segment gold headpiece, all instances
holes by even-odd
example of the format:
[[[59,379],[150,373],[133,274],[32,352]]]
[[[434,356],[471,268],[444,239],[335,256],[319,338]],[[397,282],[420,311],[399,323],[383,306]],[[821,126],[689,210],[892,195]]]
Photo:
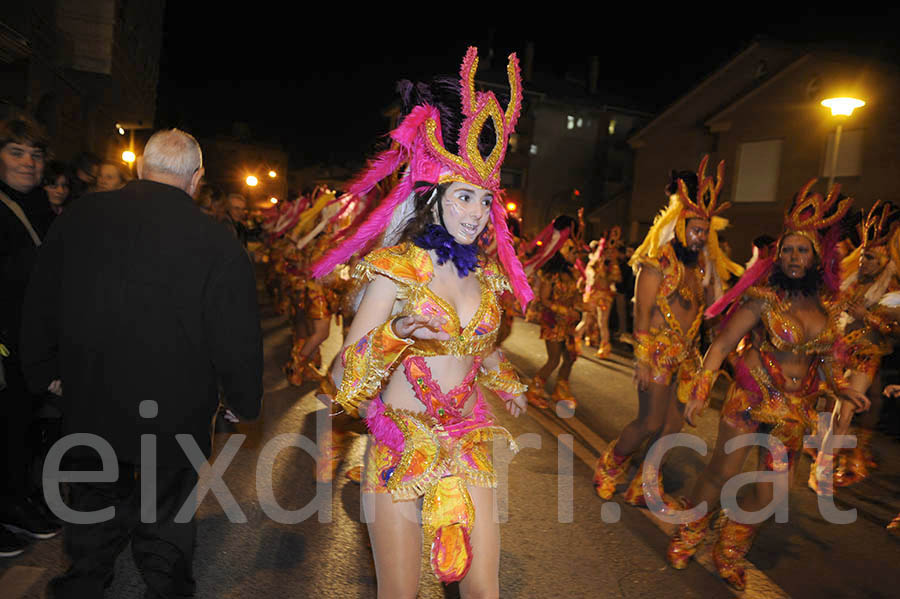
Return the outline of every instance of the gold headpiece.
[[[898,223],[895,222],[888,225],[888,218],[892,215],[896,213],[896,211],[891,203],[882,203],[879,199],[872,207],[860,227],[861,246],[866,250],[871,250],[876,248],[881,249],[886,248],[892,234]]]
[[[718,163],[715,179],[706,176],[706,169],[709,157],[705,155],[702,159],[697,172],[698,186],[695,200],[691,199],[686,185],[682,179],[678,179],[678,197],[684,206],[684,219],[695,218],[710,220],[730,206],[730,202],[726,202],[717,207],[717,202],[724,180],[724,160]]]
[[[795,234],[807,238],[812,244],[817,254],[822,257],[822,241],[819,231],[829,228],[844,216],[852,205],[853,200],[848,198],[838,201],[840,188],[840,184],[834,184],[824,200],[819,192],[809,195],[809,191],[818,179],[813,178],[804,185],[798,193],[795,200],[789,207],[785,214],[783,239],[788,235]],[[833,212],[829,213],[836,204],[837,208]]]

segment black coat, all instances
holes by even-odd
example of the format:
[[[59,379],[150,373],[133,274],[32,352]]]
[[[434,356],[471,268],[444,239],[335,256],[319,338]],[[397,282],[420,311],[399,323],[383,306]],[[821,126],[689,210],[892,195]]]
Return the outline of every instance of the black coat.
[[[63,386],[62,406],[65,433],[93,433],[108,440],[121,462],[140,463],[140,434],[156,434],[160,467],[178,467],[190,464],[173,436],[184,433],[192,435],[201,449],[209,455],[211,422],[218,403],[219,384],[224,390],[227,404],[241,417],[254,418],[259,414],[262,391],[262,341],[252,264],[237,240],[221,225],[202,213],[185,192],[168,185],[145,180],[128,183],[122,190],[85,195],[57,218],[42,245],[26,296],[21,341],[25,374],[32,390],[42,390],[59,377]],[[159,403],[156,418],[141,418],[138,405],[146,399]]]

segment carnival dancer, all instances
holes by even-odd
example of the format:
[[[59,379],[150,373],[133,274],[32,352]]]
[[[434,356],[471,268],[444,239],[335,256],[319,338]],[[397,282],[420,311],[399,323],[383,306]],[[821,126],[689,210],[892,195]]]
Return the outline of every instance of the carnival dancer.
[[[592,325],[598,328],[600,335],[600,342],[596,357],[603,359],[609,356],[612,350],[609,327],[610,314],[616,294],[616,284],[621,283],[622,277],[618,260],[621,244],[621,227],[615,226],[599,241],[587,264],[585,275],[585,285],[583,297],[584,307],[584,315],[582,321],[578,326],[579,337],[583,337]],[[625,326],[620,323],[620,328]]]
[[[876,202],[860,225],[861,244],[841,261],[841,295],[846,307],[841,316],[841,334],[834,351],[843,368],[850,370],[849,382],[859,391],[867,394],[873,407],[858,418],[860,424],[851,431],[852,405],[844,404],[842,413],[834,414],[835,429],[828,434],[855,434],[856,448],[839,450],[835,464],[833,453],[823,437],[823,446],[829,450],[817,452],[815,464],[810,473],[809,486],[818,493],[833,494],[833,486],[842,487],[857,483],[867,477],[870,469],[876,466],[871,450],[871,438],[881,412],[883,383],[879,374],[882,358],[893,351],[892,339],[900,333],[896,307],[890,305],[900,287],[897,280],[900,261],[900,238],[896,235],[899,213],[891,203]]]
[[[809,193],[816,180],[812,179],[798,193],[786,212],[783,234],[778,241],[775,256],[758,261],[730,291],[706,312],[709,317],[719,314],[731,302],[739,298],[703,359],[702,369],[694,377],[686,397],[685,417],[690,425],[707,404],[714,377],[728,355],[748,333],[751,338],[735,361],[735,376],[723,405],[714,455],[684,503],[688,509],[707,501],[707,513],[697,520],[680,525],[668,548],[668,562],[677,569],[684,569],[707,532],[725,481],[740,473],[751,446],[725,452],[726,444],[740,434],[769,433],[769,446],[761,448],[760,459],[768,470],[790,476],[804,438],[816,425],[816,404],[822,392],[822,382],[842,401],[847,401],[860,411],[869,405],[865,395],[851,388],[843,378],[832,353],[837,338],[839,313],[837,261],[834,252],[837,225],[853,200],[840,198],[836,184],[826,197]],[[719,574],[737,590],[746,586],[746,573],[742,562],[756,534],[759,525],[740,522],[734,514],[722,515],[720,533],[712,554]],[[747,501],[741,501],[743,510],[757,511],[773,503],[773,485],[754,483]],[[829,234],[823,236],[822,230],[832,228]]]
[[[566,413],[573,414],[577,402],[570,389],[569,380],[572,367],[580,352],[580,343],[576,331],[576,327],[581,317],[581,294],[578,288],[578,273],[571,259],[577,228],[576,220],[566,214],[555,218],[530,244],[539,248],[538,252],[524,263],[525,273],[532,273],[537,291],[537,321],[540,326],[540,338],[544,340],[547,352],[547,360],[529,382],[528,402],[539,408],[548,408],[547,399],[551,399]],[[552,394],[547,394],[545,384],[562,360]]]
[[[383,233],[385,248],[370,252],[355,268],[354,276],[369,281],[344,344],[343,367],[334,372],[342,381],[334,402],[349,413],[364,413],[371,436],[367,447],[362,500],[375,560],[379,597],[415,597],[419,576],[423,532],[433,572],[443,582],[459,580],[462,596],[499,596],[499,528],[494,516],[496,478],[490,456],[490,443],[494,437],[506,438],[514,448],[509,432],[494,424],[480,386],[494,389],[514,416],[525,410],[524,387],[517,379],[511,365],[494,346],[501,318],[498,296],[510,287],[524,307],[532,296],[506,227],[506,213],[500,197],[500,166],[520,111],[522,95],[518,60],[511,54],[507,69],[512,94],[505,111],[491,92],[475,92],[476,48],[469,48],[461,67],[461,80],[434,79],[430,85],[401,83],[406,115],[390,136],[395,145],[375,158],[348,191],[361,194],[401,167],[405,170],[396,187],[349,238],[314,267],[316,277],[326,274]],[[489,220],[494,224],[501,267],[481,258],[477,241]],[[481,148],[479,142],[492,132],[493,147]],[[423,497],[420,514],[416,499]]]
[[[330,286],[332,281],[316,281],[309,272],[312,264],[328,250],[330,237],[334,232],[332,219],[340,207],[333,191],[318,187],[311,196],[310,207],[300,214],[296,224],[287,236],[294,246],[289,256],[289,274],[293,299],[292,312],[294,327],[294,336],[289,363],[284,367],[288,380],[293,386],[302,386],[305,380],[319,381],[323,376],[315,367],[321,367],[320,345],[328,338],[331,319],[337,309],[338,299]]]
[[[658,215],[644,241],[635,251],[629,263],[635,272],[634,347],[635,365],[634,380],[638,389],[639,414],[606,449],[597,462],[593,481],[597,494],[604,499],[610,499],[619,483],[624,482],[631,458],[647,442],[665,435],[679,432],[683,425],[683,404],[677,400],[687,390],[686,386],[699,368],[699,333],[705,306],[720,296],[731,273],[742,273],[741,267],[727,259],[718,244],[718,232],[727,227],[728,221],[718,216],[729,204],[718,204],[718,196],[723,184],[724,162],[719,163],[715,179],[706,175],[708,156],[703,158],[696,174],[689,171],[673,172],[666,192],[669,198],[668,207]],[[645,506],[647,489],[654,486],[663,496],[661,473],[655,472],[650,480],[644,480],[641,466],[625,494],[626,501],[632,505]]]

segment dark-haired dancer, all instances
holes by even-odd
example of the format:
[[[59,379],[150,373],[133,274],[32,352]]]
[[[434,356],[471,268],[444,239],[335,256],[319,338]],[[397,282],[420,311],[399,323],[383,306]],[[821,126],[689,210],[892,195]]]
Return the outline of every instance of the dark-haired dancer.
[[[369,252],[354,269],[354,276],[368,283],[346,338],[336,378],[342,380],[334,401],[348,413],[364,415],[371,435],[365,462],[362,499],[375,560],[379,597],[414,597],[418,586],[423,533],[433,572],[443,582],[459,580],[462,596],[499,597],[500,540],[490,447],[495,436],[513,441],[508,431],[494,424],[480,387],[495,390],[511,414],[517,416],[525,409],[524,387],[495,345],[501,318],[498,296],[510,288],[524,306],[533,297],[506,228],[506,212],[499,198],[501,162],[521,108],[522,95],[518,64],[513,55],[507,67],[512,98],[504,110],[491,92],[474,92],[477,51],[470,47],[463,62],[460,80],[438,80],[429,85],[404,85],[405,115],[391,136],[395,145],[375,159],[347,191],[358,197],[405,165],[397,185],[354,233],[313,268],[314,275],[323,276],[383,234],[385,247]],[[489,220],[494,224],[501,267],[482,254],[478,242]],[[479,149],[479,140],[493,132],[493,145]]]
[[[548,408],[547,399],[551,399],[568,413],[573,413],[576,407],[576,400],[569,389],[569,376],[580,351],[580,345],[576,329],[581,316],[582,297],[578,285],[578,274],[573,263],[565,256],[570,253],[578,223],[571,217],[561,214],[530,244],[539,247],[539,251],[524,264],[526,272],[536,270],[535,277],[539,307],[540,338],[546,342],[547,360],[529,383],[529,390],[526,395],[530,404],[540,408]],[[562,362],[552,394],[548,396],[544,388],[549,377],[560,363]]]
[[[686,386],[699,368],[699,331],[705,306],[722,294],[724,283],[732,273],[742,273],[741,267],[731,262],[719,249],[717,235],[728,223],[718,216],[729,204],[716,205],[723,182],[724,162],[719,164],[716,179],[705,176],[708,157],[704,157],[696,174],[689,171],[673,172],[671,184],[666,189],[670,204],[656,219],[642,245],[638,247],[629,263],[636,273],[634,324],[635,382],[638,390],[639,414],[607,448],[595,466],[594,483],[597,494],[604,499],[611,499],[618,483],[623,482],[631,458],[646,441],[680,431],[683,425],[683,396]],[[645,489],[653,487],[662,495],[661,474],[655,472],[652,480],[643,478],[643,470],[640,466],[624,498],[633,505],[646,505]]]
[[[838,200],[838,185],[824,199],[818,194],[808,195],[814,179],[805,185],[786,214],[784,231],[777,245],[777,255],[757,262],[725,297],[707,313],[713,317],[731,301],[740,298],[703,360],[702,370],[693,377],[684,414],[689,424],[704,407],[717,372],[728,355],[747,334],[751,336],[735,363],[735,377],[723,405],[715,453],[687,499],[687,508],[707,502],[707,513],[693,522],[680,525],[668,548],[668,561],[677,569],[685,568],[708,529],[725,481],[740,473],[752,445],[726,452],[725,445],[739,435],[762,432],[777,440],[761,450],[761,460],[769,470],[790,475],[805,435],[813,431],[816,424],[816,404],[821,392],[820,376],[840,401],[850,402],[857,410],[866,408],[868,400],[844,381],[831,353],[838,335],[837,266],[833,244],[820,231],[837,223],[850,206],[851,199]],[[720,575],[737,589],[744,589],[747,577],[742,562],[753,541],[759,525],[740,522],[733,513],[725,515],[712,556]],[[756,512],[774,501],[773,485],[756,483],[742,509]]]

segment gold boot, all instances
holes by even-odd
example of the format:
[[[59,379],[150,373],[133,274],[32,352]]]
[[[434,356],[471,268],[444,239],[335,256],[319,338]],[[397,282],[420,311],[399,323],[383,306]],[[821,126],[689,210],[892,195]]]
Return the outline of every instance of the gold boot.
[[[535,376],[528,384],[528,391],[525,392],[526,398],[529,404],[541,409],[547,409],[549,406],[546,400],[547,395],[544,389],[546,382],[546,380],[541,377]]]
[[[609,444],[606,449],[598,460],[594,470],[593,481],[596,492],[602,499],[607,500],[611,499],[615,491],[617,485],[624,481],[624,476],[632,459],[630,455],[621,462],[617,462],[614,451],[617,440]]]
[[[611,353],[612,348],[611,343],[607,341],[608,342],[601,342],[595,356],[600,359],[604,359],[608,357]]]
[[[672,567],[679,570],[686,568],[689,562],[708,533],[710,521],[713,515],[712,511],[694,522],[681,524],[671,539],[667,551],[667,560]],[[694,506],[686,500],[682,500],[683,507],[688,510]]]
[[[551,399],[558,404],[569,415],[574,414],[577,402],[575,397],[571,393],[568,380],[558,380],[551,395]]]
[[[713,551],[713,559],[720,576],[737,590],[744,590],[746,586],[746,571],[744,563],[744,559],[752,544],[758,530],[758,525],[741,524],[725,516],[721,520],[720,534]]]
[[[337,470],[343,458],[344,447],[346,444],[348,433],[332,430],[325,433],[320,437],[318,445],[319,453],[316,460],[316,465],[315,478],[317,482],[324,483],[328,483],[332,481]]]

